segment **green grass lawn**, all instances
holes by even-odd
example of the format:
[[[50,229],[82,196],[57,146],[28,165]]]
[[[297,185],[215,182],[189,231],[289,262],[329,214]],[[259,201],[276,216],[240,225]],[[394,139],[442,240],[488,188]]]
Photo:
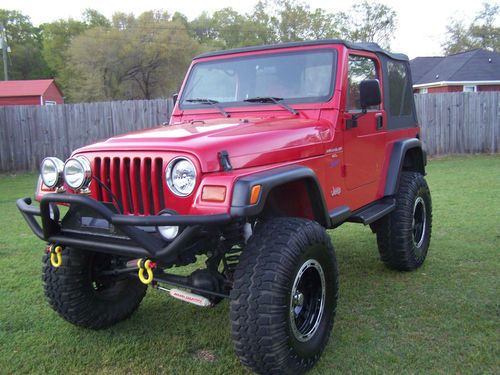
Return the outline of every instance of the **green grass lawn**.
[[[351,374],[475,374],[500,373],[500,296],[499,289],[500,267],[500,159],[499,155],[432,160],[428,168],[428,181],[432,192],[434,215],[432,239],[428,257],[423,267],[412,273],[401,273],[388,270],[379,262],[375,238],[368,227],[349,224],[330,232],[336,248],[341,277],[339,307],[333,334],[326,350],[312,374],[346,373]],[[45,302],[41,282],[41,258],[44,244],[31,233],[15,206],[15,198],[33,195],[36,177],[33,173],[16,176],[1,175],[0,183],[0,374],[50,373],[59,374],[234,374],[249,373],[239,363],[233,351],[230,336],[227,300],[212,309],[204,309],[172,299],[151,289],[138,311],[130,319],[107,330],[91,331],[75,327],[58,317]]]

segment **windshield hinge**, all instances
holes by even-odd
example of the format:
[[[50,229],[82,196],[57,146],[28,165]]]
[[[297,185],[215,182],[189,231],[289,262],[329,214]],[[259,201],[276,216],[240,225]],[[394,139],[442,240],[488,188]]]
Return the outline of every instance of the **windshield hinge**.
[[[230,162],[228,152],[225,150],[218,152],[218,154],[219,162],[224,171],[228,171],[232,170],[232,166]]]

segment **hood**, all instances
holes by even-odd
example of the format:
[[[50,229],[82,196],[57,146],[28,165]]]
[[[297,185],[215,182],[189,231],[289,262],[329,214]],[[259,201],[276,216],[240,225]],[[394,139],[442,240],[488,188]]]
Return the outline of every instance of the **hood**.
[[[324,142],[332,137],[332,130],[330,123],[324,120],[305,119],[292,116],[283,118],[249,118],[241,120],[230,119],[196,120],[184,123],[135,132],[111,138],[105,141],[81,148],[74,153],[97,152],[110,153],[118,151],[162,151],[183,154],[190,154],[198,158],[202,172],[215,172],[221,170],[217,154],[222,151],[227,151],[233,169],[245,168],[300,159],[323,154],[324,150]]]

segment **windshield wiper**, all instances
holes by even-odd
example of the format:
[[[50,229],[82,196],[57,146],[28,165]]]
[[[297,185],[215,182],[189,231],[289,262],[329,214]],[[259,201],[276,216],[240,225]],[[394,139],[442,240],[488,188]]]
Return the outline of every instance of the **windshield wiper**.
[[[270,103],[274,103],[284,108],[294,115],[298,115],[300,113],[299,112],[289,106],[284,102],[283,103],[283,98],[275,97],[252,97],[254,98],[250,98],[243,100],[246,102]]]
[[[186,102],[195,103],[205,104],[210,105],[215,108],[219,110],[219,112],[223,114],[226,118],[230,118],[230,114],[225,111],[224,108],[217,104],[219,103],[217,100],[205,98],[194,98],[192,99],[187,99],[185,100]]]

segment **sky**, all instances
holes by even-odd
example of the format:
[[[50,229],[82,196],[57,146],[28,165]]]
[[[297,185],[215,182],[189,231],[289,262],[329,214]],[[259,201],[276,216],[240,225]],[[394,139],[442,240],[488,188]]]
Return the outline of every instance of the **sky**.
[[[398,26],[390,48],[395,52],[401,52],[406,54],[411,58],[419,56],[432,56],[441,55],[441,45],[445,37],[446,26],[452,18],[459,18],[471,22],[474,16],[482,7],[482,0],[378,0],[394,9],[397,14]],[[191,0],[174,1],[164,0],[77,0],[0,0],[0,9],[17,10],[24,14],[29,16],[35,25],[42,23],[70,17],[78,19],[86,8],[94,8],[109,18],[116,11],[138,14],[144,11],[155,9],[164,9],[171,13],[178,11],[184,14],[191,20],[205,10],[211,13],[225,7],[232,7],[240,13],[250,13],[257,0],[211,0],[207,1]],[[312,9],[321,8],[329,12],[334,12],[348,9],[355,2],[351,0],[335,1],[333,0],[307,0]],[[489,3],[500,3],[494,0]]]

